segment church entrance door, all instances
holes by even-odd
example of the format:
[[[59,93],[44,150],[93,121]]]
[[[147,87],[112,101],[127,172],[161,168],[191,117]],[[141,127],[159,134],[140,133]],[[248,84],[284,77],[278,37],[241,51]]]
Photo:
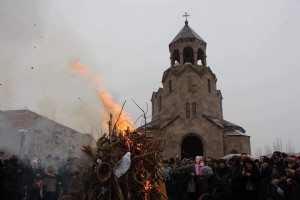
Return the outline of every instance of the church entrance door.
[[[202,141],[199,136],[195,135],[189,135],[184,138],[183,139],[181,143],[181,157],[182,159],[187,157],[191,158],[195,158],[197,156],[203,156],[203,145]]]

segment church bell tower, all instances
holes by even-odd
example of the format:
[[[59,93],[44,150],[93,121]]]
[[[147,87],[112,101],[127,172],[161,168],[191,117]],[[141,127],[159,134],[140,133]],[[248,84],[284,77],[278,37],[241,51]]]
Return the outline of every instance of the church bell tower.
[[[206,48],[207,44],[188,24],[187,17],[190,16],[185,13],[186,20],[185,21],[185,25],[181,30],[171,42],[169,45],[169,50],[170,54],[171,64],[172,68],[175,65],[179,64],[181,65],[187,63],[196,64],[200,64],[205,67],[207,67],[206,60]],[[198,62],[200,61],[201,63]]]
[[[171,42],[169,45],[170,61],[170,67],[165,70],[162,77],[162,81],[163,87],[160,87],[157,91],[152,93],[152,121],[146,125],[149,128],[171,131],[174,136],[166,147],[165,154],[168,157],[174,157],[178,154],[181,158],[186,157],[194,157],[198,155],[211,156],[217,158],[230,153],[238,153],[245,152],[250,154],[250,136],[245,134],[245,130],[241,127],[223,119],[222,102],[223,97],[220,90],[217,89],[217,79],[215,75],[207,64],[206,43],[189,25],[187,19],[189,15],[185,12],[185,22],[184,26]]]

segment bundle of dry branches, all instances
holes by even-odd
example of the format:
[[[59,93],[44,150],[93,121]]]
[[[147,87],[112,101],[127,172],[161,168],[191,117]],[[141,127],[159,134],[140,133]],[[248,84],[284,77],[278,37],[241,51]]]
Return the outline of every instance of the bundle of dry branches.
[[[71,184],[71,195],[63,198],[70,200],[118,200],[136,200],[143,199],[156,200],[161,199],[161,196],[159,188],[159,183],[163,182],[164,178],[160,169],[160,162],[162,159],[162,153],[167,142],[172,136],[172,134],[165,131],[154,131],[148,132],[145,130],[141,132],[126,132],[117,136],[113,137],[105,135],[98,139],[96,144],[96,148],[92,148],[91,146],[84,146],[83,150],[93,161],[83,170],[78,170],[75,172],[73,180]],[[130,157],[131,161],[129,169],[122,175],[118,177],[113,171],[118,167],[123,156],[130,151]]]

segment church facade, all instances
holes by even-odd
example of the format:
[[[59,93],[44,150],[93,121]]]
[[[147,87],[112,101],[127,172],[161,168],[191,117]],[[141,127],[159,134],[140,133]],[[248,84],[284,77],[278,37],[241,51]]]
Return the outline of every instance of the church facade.
[[[245,134],[246,131],[241,127],[223,119],[222,102],[222,95],[220,90],[218,90],[216,85],[217,81],[216,75],[212,71],[207,65],[206,58],[206,48],[207,44],[188,24],[187,19],[184,26],[169,45],[170,59],[170,67],[164,71],[162,78],[162,87],[152,94],[151,103],[152,101],[152,121],[148,124],[150,127],[168,131],[173,133],[174,137],[168,143],[164,152],[166,157],[194,157],[198,155],[211,156],[215,158],[219,158],[227,154],[234,153],[251,153],[250,142],[250,136]]]

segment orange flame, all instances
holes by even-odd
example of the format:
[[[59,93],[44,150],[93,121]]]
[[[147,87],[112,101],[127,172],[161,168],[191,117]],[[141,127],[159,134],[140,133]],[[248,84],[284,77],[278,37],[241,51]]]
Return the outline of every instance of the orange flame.
[[[151,189],[151,184],[149,180],[147,180],[144,186],[144,188],[147,192],[147,190]]]
[[[88,82],[94,88],[97,95],[103,106],[104,110],[103,121],[101,125],[105,127],[104,131],[107,127],[107,123],[109,120],[109,115],[112,114],[113,116],[112,120],[112,125],[116,125],[117,132],[118,131],[123,131],[123,132],[128,129],[133,130],[134,129],[132,120],[131,119],[128,113],[124,110],[123,111],[121,106],[114,102],[110,94],[107,92],[105,90],[100,84],[101,78],[90,73],[89,69],[85,65],[78,61],[70,64],[71,69],[77,73],[84,75],[85,75],[85,78]]]
[[[87,74],[89,73],[89,71],[87,67],[82,64],[78,61],[76,62],[71,63],[70,67],[71,67],[72,70],[78,73]]]

